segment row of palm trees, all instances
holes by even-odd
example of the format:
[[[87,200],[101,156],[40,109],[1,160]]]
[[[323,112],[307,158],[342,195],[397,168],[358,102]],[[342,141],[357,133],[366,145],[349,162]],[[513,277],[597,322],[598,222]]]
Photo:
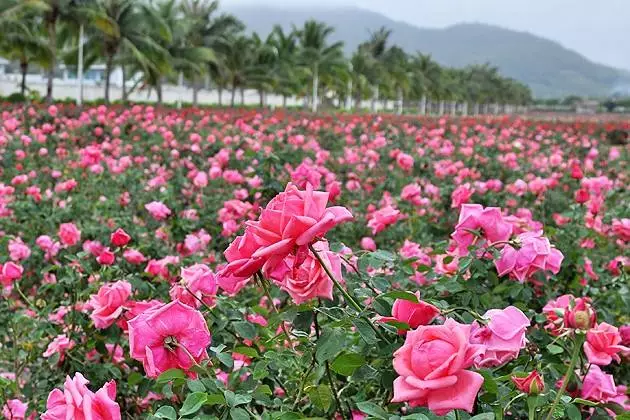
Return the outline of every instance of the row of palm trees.
[[[289,97],[301,97],[315,112],[321,103],[344,106],[370,101],[373,108],[381,101],[395,101],[401,110],[404,103],[432,100],[483,103],[525,104],[532,100],[528,86],[500,75],[497,68],[490,65],[474,65],[459,69],[441,66],[428,55],[420,53],[410,54],[390,42],[391,31],[383,28],[369,34],[369,38],[348,57],[344,52],[344,43],[331,41],[334,29],[324,23],[311,20],[287,32],[278,25],[265,37],[246,33],[244,25],[232,15],[219,12],[218,0],[0,0],[0,55],[19,64],[22,75],[22,94],[27,90],[26,75],[31,66],[47,69],[47,100],[52,100],[54,74],[58,64],[86,69],[97,63],[105,63],[104,98],[109,102],[111,73],[116,68],[121,68],[123,76],[123,101],[136,89],[155,89],[160,103],[164,83],[185,83],[192,87],[194,104],[200,89],[211,88],[218,90],[221,105],[224,93],[229,93],[229,103],[235,106],[237,93],[242,99],[246,88],[258,91],[261,105],[265,105],[268,94],[282,95],[285,105]]]

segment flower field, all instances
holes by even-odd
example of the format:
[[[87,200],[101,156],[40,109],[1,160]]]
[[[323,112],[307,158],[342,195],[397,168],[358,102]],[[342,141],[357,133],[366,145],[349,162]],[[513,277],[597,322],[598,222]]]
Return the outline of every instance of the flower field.
[[[72,106],[28,107],[4,105],[0,133],[0,406],[5,419],[247,419],[284,420],[312,418],[404,420],[449,419],[628,419],[630,372],[630,148],[618,134],[630,129],[629,123],[586,121],[551,122],[495,117],[444,119],[380,115],[318,115],[277,110],[155,109],[149,106],[76,108]]]

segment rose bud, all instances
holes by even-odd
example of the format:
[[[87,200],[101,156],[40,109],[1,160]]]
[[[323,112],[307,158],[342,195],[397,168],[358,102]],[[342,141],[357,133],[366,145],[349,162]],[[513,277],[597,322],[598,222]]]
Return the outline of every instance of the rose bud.
[[[119,228],[111,234],[110,240],[113,246],[120,247],[127,245],[130,242],[131,238],[123,229]]]
[[[596,314],[590,303],[590,298],[583,297],[585,298],[577,298],[574,305],[570,305],[565,312],[565,322],[567,327],[583,330],[588,330],[594,327],[596,322]]]
[[[545,387],[543,377],[535,370],[524,377],[511,376],[512,381],[515,385],[518,390],[529,395],[537,395],[542,392],[543,392]]]

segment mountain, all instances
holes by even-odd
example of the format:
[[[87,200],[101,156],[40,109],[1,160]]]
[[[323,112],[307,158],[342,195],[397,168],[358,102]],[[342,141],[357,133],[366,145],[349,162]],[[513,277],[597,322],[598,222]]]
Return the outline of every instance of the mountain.
[[[247,25],[248,30],[263,35],[268,34],[276,23],[288,30],[294,25],[300,26],[310,18],[322,21],[336,29],[331,39],[344,41],[348,55],[374,31],[383,26],[392,30],[391,43],[398,45],[410,53],[417,51],[430,54],[441,64],[460,68],[470,64],[488,62],[498,67],[501,73],[525,83],[530,86],[536,97],[558,97],[571,95],[590,96],[608,96],[618,89],[630,86],[630,73],[593,62],[576,52],[566,48],[554,41],[527,33],[490,25],[475,23],[464,23],[441,29],[420,28],[407,23],[392,20],[380,14],[355,7],[333,8],[280,8],[254,5],[226,8]]]

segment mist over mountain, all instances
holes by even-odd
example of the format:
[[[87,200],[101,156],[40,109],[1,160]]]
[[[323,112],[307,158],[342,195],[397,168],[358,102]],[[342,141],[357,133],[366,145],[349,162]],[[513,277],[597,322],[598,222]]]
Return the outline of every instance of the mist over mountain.
[[[391,19],[378,13],[354,7],[293,7],[278,8],[256,5],[229,6],[225,9],[234,14],[246,24],[248,30],[263,35],[268,34],[276,23],[288,30],[294,25],[300,26],[310,18],[325,22],[336,29],[331,39],[344,41],[346,51],[349,55],[358,45],[369,37],[369,33],[383,26],[392,30],[391,43],[398,45],[410,53],[417,51],[431,55],[440,64],[457,67],[488,62],[499,68],[501,74],[514,78],[529,85],[536,97],[559,97],[573,95],[602,97],[611,95],[616,91],[627,90],[630,85],[630,72],[596,63],[554,41],[531,34],[491,25],[475,23],[462,23],[442,29],[423,28]]]

